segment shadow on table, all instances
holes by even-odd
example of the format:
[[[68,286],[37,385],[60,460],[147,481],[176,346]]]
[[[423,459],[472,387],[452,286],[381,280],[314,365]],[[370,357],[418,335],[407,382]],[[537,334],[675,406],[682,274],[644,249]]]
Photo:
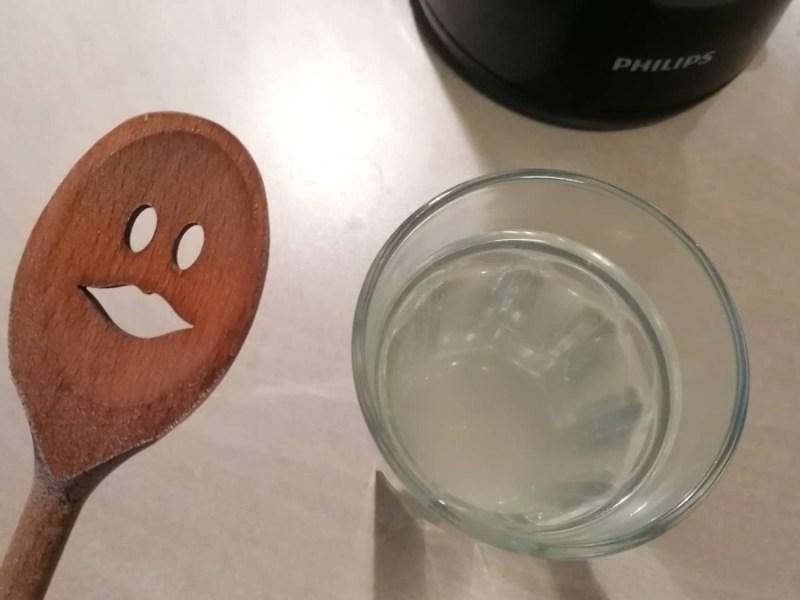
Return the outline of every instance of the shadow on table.
[[[557,590],[557,597],[563,600],[608,600],[608,596],[595,577],[589,561],[582,560],[580,561],[560,562],[550,561],[548,565]]]
[[[427,598],[426,590],[425,571],[426,550],[424,537],[416,522],[407,512],[381,473],[376,471],[375,482],[373,590],[375,600],[391,600],[396,599],[414,600]]]
[[[532,600],[546,597],[564,600],[609,600],[597,580],[588,561],[552,562],[507,553],[481,545],[455,532],[424,525],[409,514],[381,473],[376,473],[375,487],[373,589],[373,600],[465,600],[471,597],[500,597],[521,592]]]

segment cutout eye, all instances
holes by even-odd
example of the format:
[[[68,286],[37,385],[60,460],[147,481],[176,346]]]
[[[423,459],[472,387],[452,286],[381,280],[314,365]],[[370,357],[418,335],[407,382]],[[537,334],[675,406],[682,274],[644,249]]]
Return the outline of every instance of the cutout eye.
[[[174,260],[180,270],[188,270],[198,259],[203,248],[204,242],[204,232],[203,227],[196,223],[192,223],[184,228],[176,240],[175,253]]]
[[[148,205],[142,205],[135,210],[131,215],[128,221],[125,232],[125,243],[130,250],[136,253],[143,251],[153,239],[157,225],[157,214],[154,208]]]

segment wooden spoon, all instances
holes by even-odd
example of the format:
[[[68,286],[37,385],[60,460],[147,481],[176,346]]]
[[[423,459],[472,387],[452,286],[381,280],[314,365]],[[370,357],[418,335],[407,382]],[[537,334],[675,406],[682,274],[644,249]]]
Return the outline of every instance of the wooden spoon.
[[[186,114],[160,113],[131,118],[105,136],[81,158],[56,191],[31,233],[16,276],[10,310],[9,339],[11,371],[29,419],[35,450],[34,486],[0,572],[0,599],[27,600],[43,598],[72,527],[86,498],[102,479],[126,459],[162,436],[184,419],[207,397],[229,368],[247,335],[260,299],[268,260],[268,225],[266,199],[258,168],[240,142],[217,124]],[[90,290],[135,285],[143,294],[158,294],[192,327],[145,340],[124,332],[110,318]],[[149,245],[135,253],[130,238],[133,223],[147,206],[156,210],[157,225]],[[177,251],[186,230],[201,225],[205,238],[201,253],[192,266],[181,270]]]

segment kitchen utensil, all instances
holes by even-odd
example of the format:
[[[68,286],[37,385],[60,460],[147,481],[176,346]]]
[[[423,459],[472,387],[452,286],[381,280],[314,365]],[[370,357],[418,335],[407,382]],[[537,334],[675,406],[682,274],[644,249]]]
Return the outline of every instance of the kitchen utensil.
[[[200,405],[228,370],[246,337],[259,303],[268,261],[268,227],[266,197],[257,167],[241,143],[219,125],[193,115],[156,112],[131,119],[104,136],[82,157],[56,191],[32,231],[16,274],[10,311],[9,342],[11,371],[30,423],[35,451],[33,488],[0,572],[0,599],[29,600],[43,597],[82,505],[99,482],[125,460],[162,437]],[[190,327],[147,339],[129,335],[113,322],[92,290],[134,285],[140,295],[159,294]],[[189,231],[201,227],[204,234],[203,246],[193,265],[181,267],[181,247]],[[157,225],[145,247],[131,239],[136,220],[149,208],[156,211]]]

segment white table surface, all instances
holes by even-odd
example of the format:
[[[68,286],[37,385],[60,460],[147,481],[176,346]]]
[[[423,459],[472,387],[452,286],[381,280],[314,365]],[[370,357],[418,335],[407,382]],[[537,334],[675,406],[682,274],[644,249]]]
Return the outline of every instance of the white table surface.
[[[197,113],[222,123],[243,141],[260,165],[269,197],[272,234],[268,283],[254,328],[229,376],[201,409],[167,438],[121,467],[93,495],[82,514],[51,587],[50,598],[335,599],[586,599],[753,600],[798,598],[800,587],[800,195],[800,6],[794,4],[752,67],[721,94],[680,116],[642,130],[591,134],[555,128],[519,117],[471,90],[422,45],[406,0],[92,1],[5,0],[0,6],[0,249],[0,314],[8,309],[13,276],[29,230],[66,171],[97,138],[130,115],[164,109]],[[688,520],[652,544],[610,558],[561,565],[507,554],[442,530],[413,524],[375,481],[376,456],[356,402],[350,368],[350,325],[358,289],[375,252],[400,221],[426,199],[460,181],[486,172],[524,166],[570,169],[606,179],[662,207],[703,244],[728,282],[746,326],[752,361],[752,403],[743,442],[721,485]],[[0,379],[0,553],[10,537],[30,484],[32,453],[26,420],[6,370]]]

